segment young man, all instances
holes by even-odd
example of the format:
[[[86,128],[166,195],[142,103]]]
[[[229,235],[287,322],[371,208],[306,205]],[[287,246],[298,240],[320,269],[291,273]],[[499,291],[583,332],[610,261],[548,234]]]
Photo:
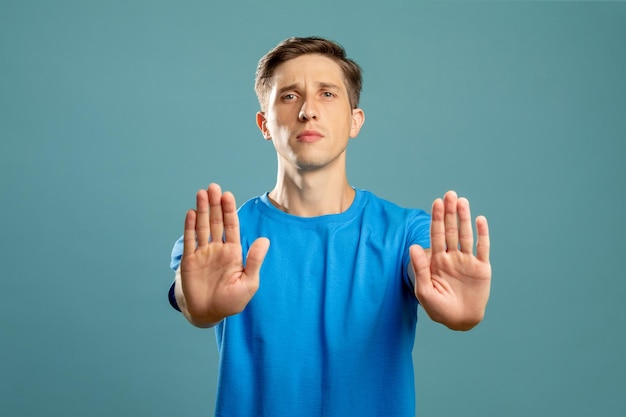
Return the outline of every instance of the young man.
[[[420,210],[405,209],[349,185],[346,174],[346,150],[349,139],[357,136],[365,118],[358,105],[361,82],[360,70],[339,45],[321,38],[291,38],[281,43],[260,60],[256,78],[256,90],[261,108],[255,119],[265,139],[273,142],[278,158],[277,182],[271,191],[247,202],[237,211],[234,196],[214,184],[197,193],[197,207],[186,214],[184,236],[175,245],[171,259],[177,278],[170,292],[170,302],[198,327],[215,327],[220,355],[216,416],[415,416],[412,352],[419,303],[432,319],[456,330],[468,330],[482,320],[489,295],[491,274],[487,220],[483,217],[476,218],[478,240],[475,257],[469,202],[450,191],[433,203],[431,216]]]

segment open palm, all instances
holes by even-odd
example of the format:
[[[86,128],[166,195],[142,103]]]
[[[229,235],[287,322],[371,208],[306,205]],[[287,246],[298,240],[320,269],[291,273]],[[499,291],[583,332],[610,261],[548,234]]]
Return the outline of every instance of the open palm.
[[[215,323],[227,316],[241,312],[259,288],[259,274],[262,263],[269,247],[269,240],[265,238],[258,238],[249,248],[245,269],[243,264],[238,215],[234,196],[227,192],[223,194],[218,184],[211,184],[207,190],[202,190],[197,193],[196,210],[189,210],[185,219],[184,246],[181,264],[181,283],[187,310],[195,323]]]
[[[480,216],[476,219],[477,241],[475,256],[473,246],[474,242],[469,202],[464,198],[458,198],[455,192],[450,191],[441,199],[434,200],[432,211],[431,234],[431,246],[430,255],[417,244],[410,248],[410,254],[415,276],[415,294],[424,309],[432,319],[456,330],[468,330],[482,320],[489,296],[491,279],[491,266],[489,262],[489,251],[490,247],[488,225],[485,217]]]

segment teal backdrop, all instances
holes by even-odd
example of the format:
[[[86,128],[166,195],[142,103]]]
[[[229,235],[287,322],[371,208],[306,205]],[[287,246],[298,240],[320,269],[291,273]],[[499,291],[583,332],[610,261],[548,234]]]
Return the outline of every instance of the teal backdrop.
[[[486,214],[492,233],[493,289],[485,321],[470,333],[455,333],[435,324],[421,311],[414,352],[417,407],[419,416],[626,416],[626,246],[625,242],[626,118],[626,3],[556,2],[264,1],[5,1],[0,2],[0,150],[1,190],[0,415],[9,416],[210,416],[215,398],[217,353],[214,332],[193,328],[167,304],[166,293],[174,274],[168,268],[171,246],[182,232],[185,211],[193,206],[195,191],[213,181],[234,192],[240,203],[273,187],[276,156],[256,128],[253,80],[257,60],[276,43],[289,36],[321,35],[339,41],[364,68],[363,108],[367,118],[361,134],[349,144],[349,179],[353,185],[371,190],[402,205],[429,209],[433,199],[452,188],[471,200],[474,215]]]

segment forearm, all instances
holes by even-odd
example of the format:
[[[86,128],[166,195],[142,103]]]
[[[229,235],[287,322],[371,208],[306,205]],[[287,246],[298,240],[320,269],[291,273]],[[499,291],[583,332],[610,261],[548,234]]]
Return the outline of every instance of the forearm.
[[[199,319],[192,316],[188,309],[187,304],[184,293],[182,287],[182,278],[180,268],[176,271],[175,280],[174,292],[176,301],[180,310],[189,322],[193,325],[200,328],[209,328],[214,326],[220,322],[210,322]]]

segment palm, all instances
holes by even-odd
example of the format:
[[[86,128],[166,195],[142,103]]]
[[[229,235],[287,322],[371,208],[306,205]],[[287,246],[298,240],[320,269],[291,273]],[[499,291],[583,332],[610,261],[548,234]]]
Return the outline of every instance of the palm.
[[[455,193],[449,191],[443,200],[437,199],[433,205],[431,231],[431,252],[429,258],[423,249],[418,246],[411,247],[411,257],[416,277],[415,293],[421,304],[429,315],[434,320],[456,329],[467,329],[472,327],[482,319],[489,296],[491,276],[491,267],[489,261],[489,238],[487,222],[483,216],[476,219],[478,242],[475,256],[473,252],[473,237],[469,204],[465,198],[458,199]]]
[[[212,184],[207,191],[199,191],[197,197],[197,209],[189,211],[185,221],[184,248],[181,263],[181,284],[189,313],[200,320],[207,322],[216,322],[225,317],[242,311],[255,293],[259,285],[259,271],[270,242],[263,238],[257,239],[250,248],[246,267],[243,266],[242,253],[235,199],[230,193],[221,194],[219,186]]]

